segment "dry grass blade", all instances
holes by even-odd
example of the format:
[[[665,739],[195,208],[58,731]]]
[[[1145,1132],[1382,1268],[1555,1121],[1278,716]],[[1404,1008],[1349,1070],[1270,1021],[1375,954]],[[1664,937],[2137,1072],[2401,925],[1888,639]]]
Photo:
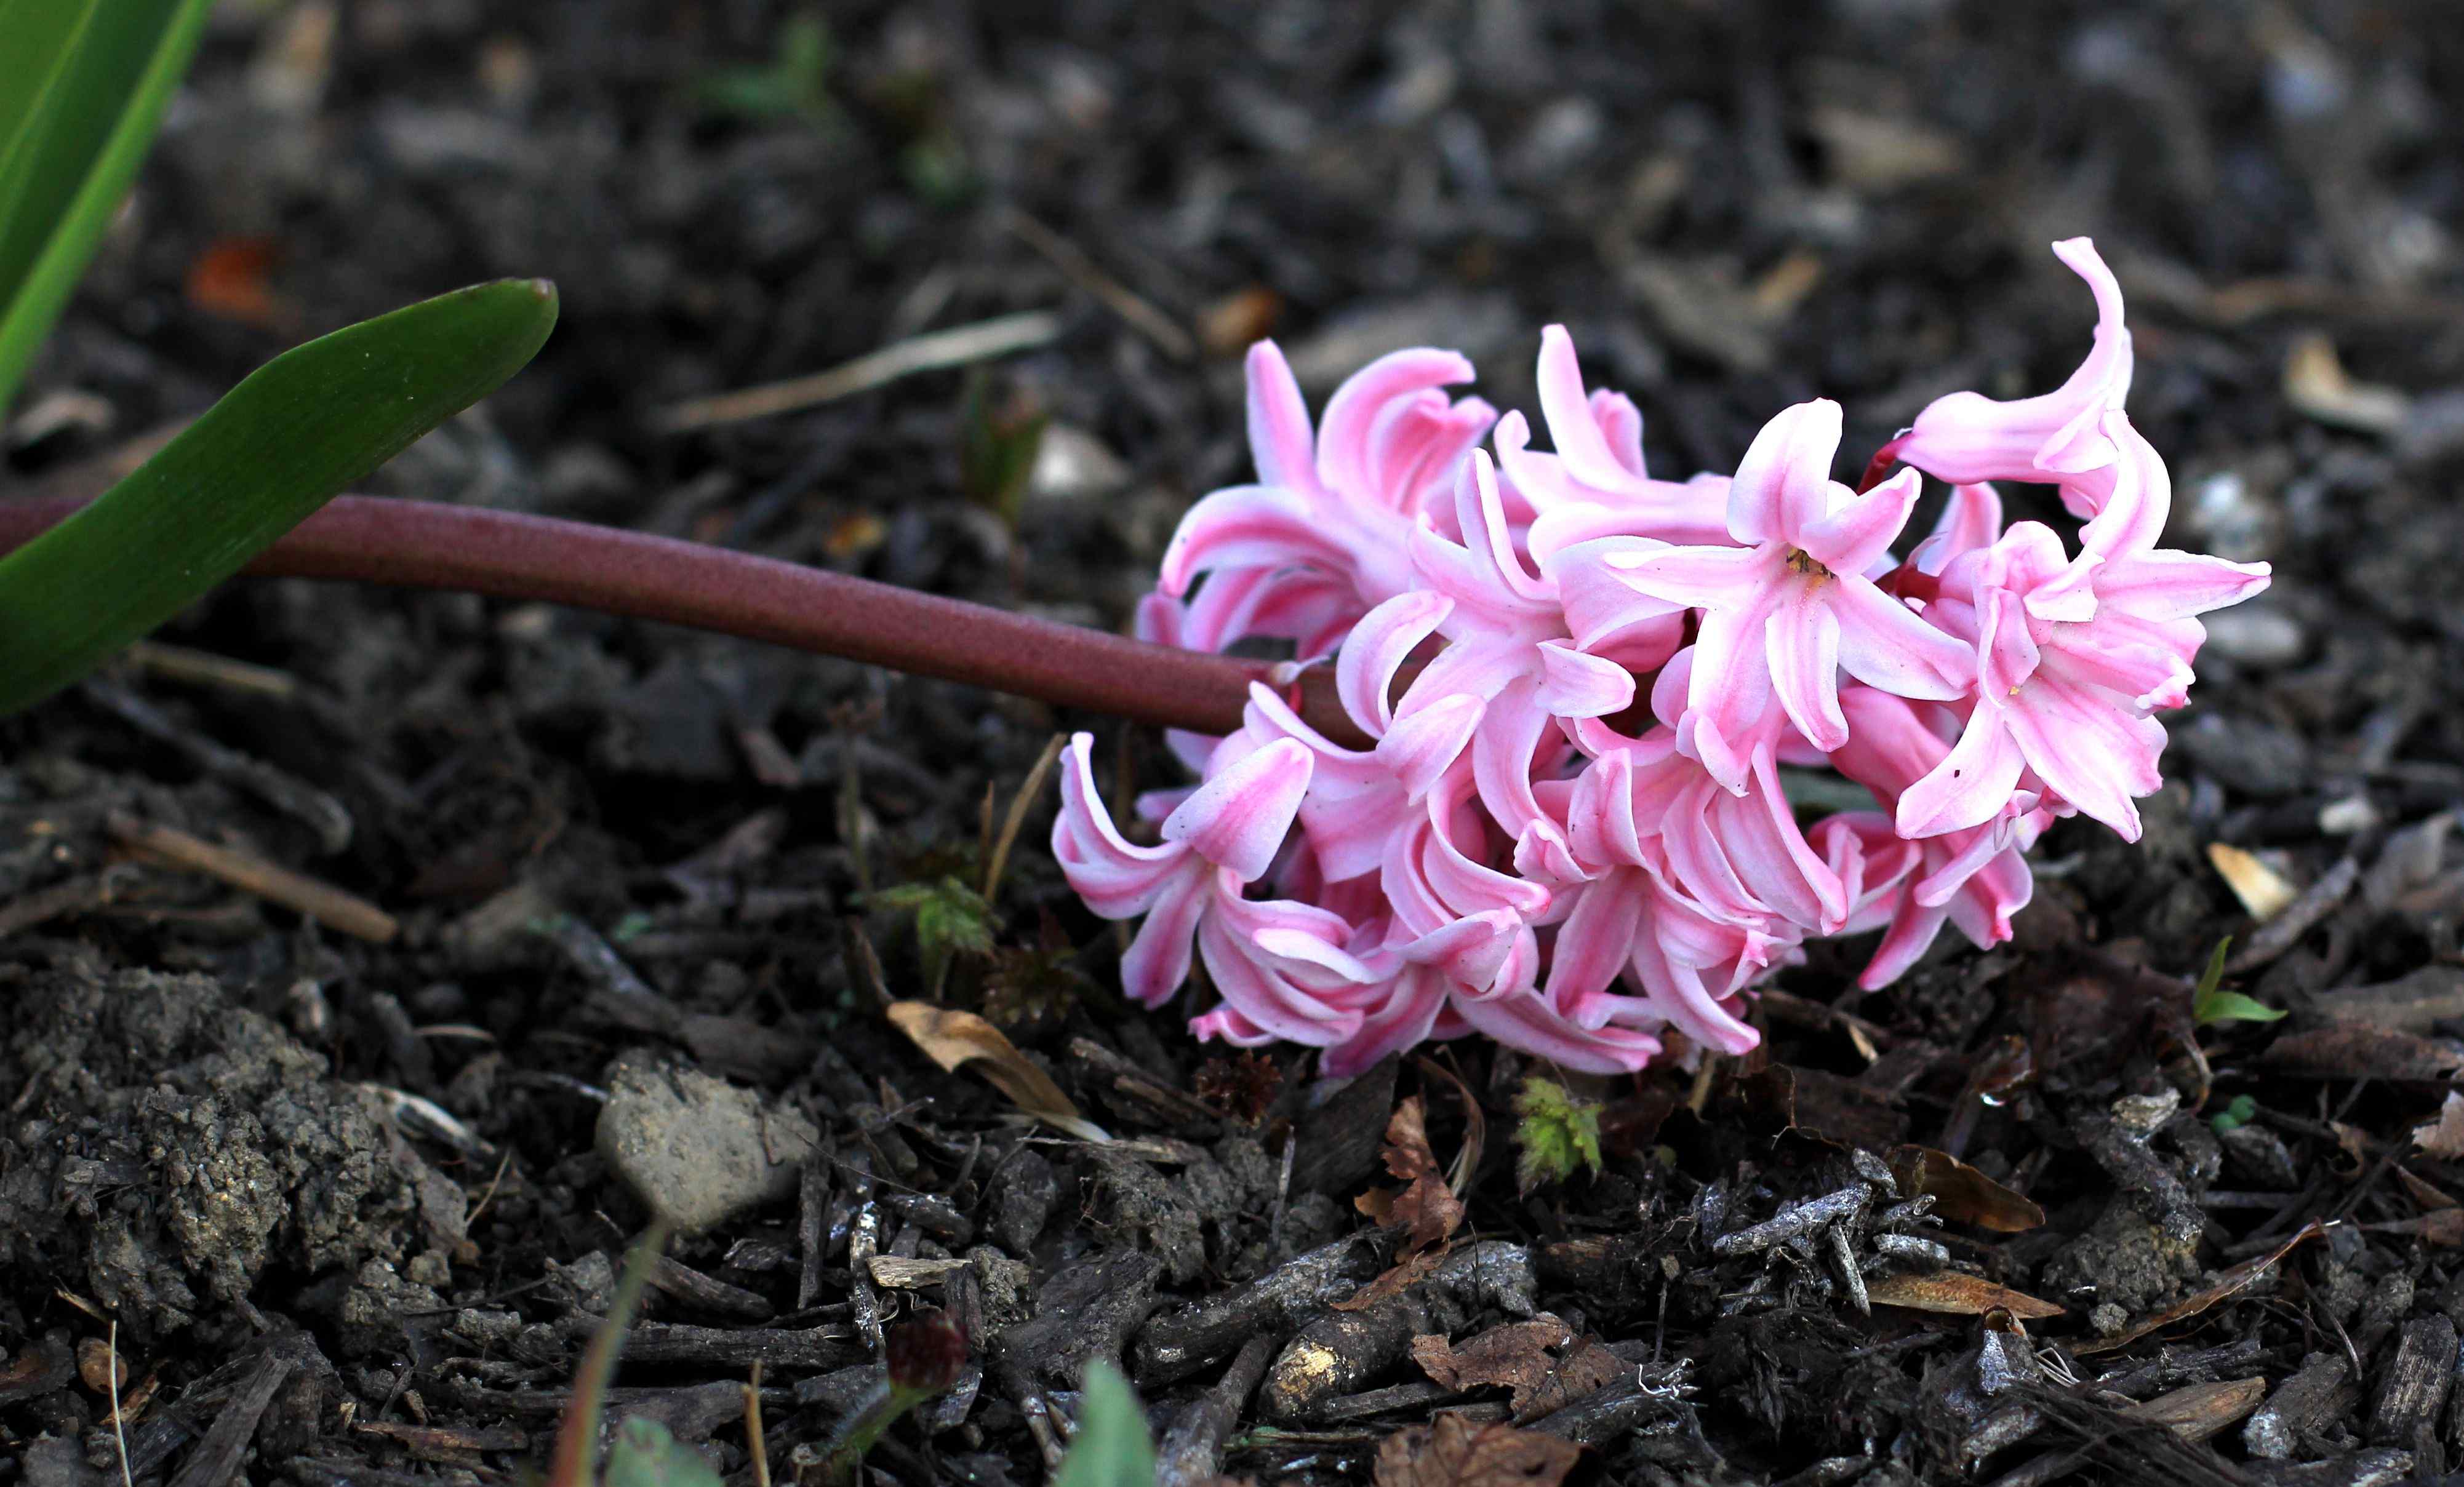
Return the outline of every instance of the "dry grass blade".
[[[1066,744],[1066,734],[1054,733],[1026,776],[1006,815],[988,858],[982,896],[988,906],[995,902],[1006,864],[1026,818]]]
[[[388,943],[398,934],[398,921],[376,906],[336,887],[243,852],[219,846],[182,830],[117,814],[109,821],[111,836],[142,857],[162,864],[206,873],[240,889],[306,915],[328,928],[372,943]]]
[[[894,1002],[888,1009],[889,1017],[915,1045],[944,1070],[954,1072],[972,1064],[1024,1112],[1082,1139],[1096,1142],[1111,1140],[1106,1130],[1082,1117],[1071,1100],[1045,1071],[1018,1050],[998,1028],[975,1014],[913,1000]]]
[[[1036,311],[1006,316],[911,338],[828,369],[804,377],[677,403],[656,413],[653,426],[663,432],[681,432],[741,422],[814,406],[873,388],[914,373],[960,366],[1044,345],[1059,338],[1062,318],[1051,312]]]

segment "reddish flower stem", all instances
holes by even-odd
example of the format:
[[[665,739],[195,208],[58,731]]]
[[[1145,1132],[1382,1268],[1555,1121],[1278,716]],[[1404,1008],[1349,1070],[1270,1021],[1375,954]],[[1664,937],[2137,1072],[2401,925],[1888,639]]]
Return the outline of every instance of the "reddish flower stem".
[[[244,571],[253,576],[340,579],[551,602],[707,630],[1005,691],[1053,704],[1216,735],[1238,729],[1251,681],[1271,681],[1269,665],[1176,649],[1081,627],[698,543],[541,516],[418,501],[342,495],[281,539]],[[82,506],[81,498],[0,500],[0,552],[23,544]],[[1355,746],[1366,742],[1339,708],[1323,667],[1303,677],[1302,715],[1329,736]]]

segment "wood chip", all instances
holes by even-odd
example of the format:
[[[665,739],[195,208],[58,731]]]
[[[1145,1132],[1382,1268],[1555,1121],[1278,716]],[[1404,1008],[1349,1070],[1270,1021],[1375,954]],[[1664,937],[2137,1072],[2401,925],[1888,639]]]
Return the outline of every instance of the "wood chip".
[[[1964,1272],[1947,1271],[1927,1275],[1889,1276],[1868,1282],[1869,1300],[1874,1303],[1936,1313],[1979,1316],[2001,1309],[2025,1322],[2064,1315],[2062,1307]]]
[[[2292,407],[2320,423],[2365,433],[2389,435],[2405,424],[2412,400],[2401,389],[2353,381],[2343,366],[2333,340],[2321,332],[2299,338],[2288,353],[2281,375],[2281,391]]]
[[[2252,918],[2264,924],[2299,898],[2299,890],[2257,856],[2240,847],[2222,842],[2211,842],[2207,849],[2209,860]]]
[[[868,1259],[868,1267],[875,1284],[901,1289],[913,1289],[938,1283],[952,1273],[968,1268],[971,1262],[963,1258],[907,1258],[885,1255],[876,1255]]]

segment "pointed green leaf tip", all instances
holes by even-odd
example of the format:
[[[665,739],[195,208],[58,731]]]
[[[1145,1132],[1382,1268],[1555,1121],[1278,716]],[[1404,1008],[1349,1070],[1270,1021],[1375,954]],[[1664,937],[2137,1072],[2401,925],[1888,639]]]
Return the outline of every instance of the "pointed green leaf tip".
[[[2202,1026],[2230,1021],[2273,1022],[2288,1015],[2284,1009],[2271,1008],[2243,994],[2219,990],[2232,937],[2225,937],[2214,950],[2193,991],[2193,1019]]]
[[[1513,1137],[1518,1151],[1517,1171],[1520,1190],[1527,1193],[1545,1183],[1565,1181],[1580,1170],[1598,1170],[1602,1163],[1599,1140],[1600,1106],[1597,1103],[1576,1099],[1559,1083],[1532,1075],[1526,1079],[1512,1105],[1519,1119]]]
[[[1090,1366],[1085,1378],[1079,1430],[1067,1457],[1051,1479],[1053,1487],[1155,1487],[1157,1468],[1153,1440],[1138,1401],[1120,1372],[1107,1363]]]
[[[553,283],[532,279],[499,281],[460,290],[339,331],[286,352],[248,377],[147,463],[77,514],[0,560],[0,713],[23,709],[81,676],[235,572],[318,508],[453,414],[491,393],[532,359],[553,329],[559,306]]]

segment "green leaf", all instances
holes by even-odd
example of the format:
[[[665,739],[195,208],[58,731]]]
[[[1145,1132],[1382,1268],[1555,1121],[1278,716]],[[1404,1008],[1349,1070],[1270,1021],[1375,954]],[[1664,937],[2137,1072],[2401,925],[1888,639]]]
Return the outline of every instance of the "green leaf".
[[[194,54],[211,4],[204,0],[0,0],[0,36],[6,36],[11,82],[0,85],[0,129],[15,123],[0,161],[0,408],[4,408],[82,273],[154,138],[168,99]],[[19,37],[31,33],[37,42],[20,72]]]
[[[818,14],[804,13],[787,18],[777,34],[773,60],[765,67],[719,72],[703,79],[695,89],[703,102],[715,111],[751,118],[801,115],[814,124],[827,124],[836,114],[825,85],[833,53],[827,27]]]
[[[329,499],[451,415],[493,391],[531,359],[555,324],[558,297],[547,282],[505,280],[454,292],[334,333],[282,354],[250,376],[144,465],[90,505],[0,562],[0,713],[23,709],[80,676],[223,580]]]
[[[2285,1009],[2271,1008],[2241,993],[2218,990],[2200,999],[2194,1006],[2195,1018],[2202,1026],[2232,1021],[2273,1022],[2288,1015]]]
[[[624,1420],[608,1452],[602,1474],[602,1487],[720,1487],[722,1479],[701,1454],[676,1441],[665,1426],[650,1418],[636,1416]]]
[[[2245,1093],[2234,1097],[2224,1110],[2211,1116],[2211,1126],[2217,1132],[2224,1132],[2247,1124],[2255,1118],[2258,1107],[2255,1097]]]
[[[2287,1016],[2285,1010],[2270,1008],[2243,994],[2219,990],[2231,943],[2230,935],[2216,946],[2193,991],[2193,1019],[2202,1026],[2230,1021],[2272,1022]]]
[[[1090,1367],[1085,1379],[1078,1434],[1058,1472],[1051,1477],[1052,1487],[1154,1487],[1156,1475],[1155,1454],[1143,1412],[1130,1387],[1117,1370],[1108,1364],[1098,1363]]]
[[[1599,1135],[1600,1107],[1598,1103],[1575,1099],[1561,1084],[1538,1076],[1528,1076],[1516,1097],[1513,1107],[1520,1118],[1512,1137],[1518,1149],[1517,1174],[1521,1190],[1528,1193],[1546,1182],[1563,1182],[1581,1170],[1598,1170],[1601,1165]]]
[[[937,993],[953,958],[962,953],[988,955],[996,949],[991,908],[978,890],[956,876],[944,874],[938,881],[904,884],[874,892],[867,898],[869,906],[913,914],[927,982]]]

